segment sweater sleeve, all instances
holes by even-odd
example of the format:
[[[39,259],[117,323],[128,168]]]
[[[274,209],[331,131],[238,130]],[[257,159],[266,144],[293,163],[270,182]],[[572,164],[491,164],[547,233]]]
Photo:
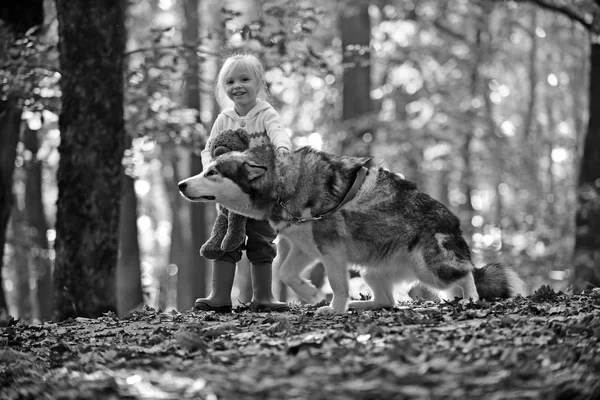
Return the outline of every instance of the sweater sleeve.
[[[212,155],[209,149],[211,145],[211,142],[218,133],[221,132],[223,123],[223,115],[219,114],[215,121],[213,125],[208,139],[207,140],[205,147],[201,152],[201,159],[203,168],[207,166],[212,160]]]
[[[290,151],[292,147],[289,135],[285,129],[278,113],[272,108],[268,108],[265,113],[265,126],[267,134],[272,144],[276,150],[280,148],[284,148]]]

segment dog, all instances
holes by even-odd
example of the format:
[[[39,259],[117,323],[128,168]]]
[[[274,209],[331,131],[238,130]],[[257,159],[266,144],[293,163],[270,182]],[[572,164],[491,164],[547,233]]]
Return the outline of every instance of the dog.
[[[510,266],[492,263],[478,270],[472,262],[469,247],[462,234],[458,218],[441,203],[416,189],[416,185],[383,168],[369,165],[370,158],[338,156],[309,147],[302,147],[287,155],[276,155],[272,148],[226,153],[208,165],[203,172],[180,182],[179,189],[183,196],[192,202],[217,202],[238,213],[255,219],[268,220],[277,232],[292,243],[292,249],[280,269],[280,279],[295,291],[301,299],[313,304],[319,301],[318,290],[300,275],[310,262],[318,259],[323,263],[333,292],[331,304],[317,309],[318,314],[345,314],[348,309],[369,309],[394,308],[393,288],[397,283],[417,281],[431,288],[455,293],[467,301],[485,298],[505,298],[525,293],[525,284]],[[356,266],[373,293],[370,300],[350,301],[348,265]]]

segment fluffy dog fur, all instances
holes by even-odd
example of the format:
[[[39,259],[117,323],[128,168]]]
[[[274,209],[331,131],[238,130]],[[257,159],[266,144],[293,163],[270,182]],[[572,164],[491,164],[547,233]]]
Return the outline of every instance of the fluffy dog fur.
[[[318,313],[343,314],[349,307],[357,309],[374,309],[394,306],[393,288],[397,283],[417,281],[437,290],[452,290],[466,299],[492,298],[513,296],[524,291],[524,284],[510,267],[493,263],[481,269],[476,269],[471,260],[470,250],[462,235],[458,218],[443,205],[417,189],[414,184],[382,168],[371,167],[356,196],[342,208],[326,218],[301,222],[297,219],[316,217],[334,208],[345,196],[366,159],[353,157],[340,157],[304,146],[285,157],[275,158],[273,151],[232,152],[219,157],[200,174],[180,182],[179,187],[182,194],[191,201],[215,201],[238,213],[257,219],[268,219],[277,232],[292,243],[292,250],[281,266],[280,278],[304,300],[313,303],[319,301],[317,288],[299,276],[312,258],[323,262],[333,293],[332,305],[319,308]],[[374,294],[371,300],[349,302],[348,265],[356,265]]]
[[[234,250],[241,246],[244,242],[246,237],[246,232],[245,228],[247,220],[245,216],[231,212],[219,204],[217,208],[217,216],[214,223],[210,238],[202,246],[200,250],[200,254],[209,259],[216,259],[226,252]],[[248,149],[249,143],[249,138],[244,130],[240,129],[236,130],[228,130],[221,132],[209,142],[209,150],[214,158],[231,151],[243,151]]]

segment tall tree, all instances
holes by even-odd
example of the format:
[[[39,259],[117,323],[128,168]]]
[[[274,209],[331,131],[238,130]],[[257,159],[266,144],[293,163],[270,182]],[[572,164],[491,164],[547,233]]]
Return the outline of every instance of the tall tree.
[[[43,321],[52,319],[52,315],[54,311],[54,295],[51,276],[51,261],[48,253],[49,247],[47,236],[48,225],[42,199],[42,162],[37,156],[39,148],[39,131],[25,129],[23,136],[24,148],[31,152],[31,158],[25,161],[24,166],[27,174],[25,188],[25,206],[28,229],[28,233],[33,250],[31,256],[32,265],[31,269],[36,283],[34,293],[38,315],[35,316]]]
[[[370,50],[371,28],[370,18],[368,10],[370,4],[364,3],[355,4],[348,2],[341,2],[339,25],[341,36],[343,72],[343,91],[342,120],[347,122],[346,136],[342,143],[341,153],[345,154],[350,152],[356,155],[368,155],[370,151],[370,144],[372,140],[373,128],[366,117],[373,111],[373,105],[370,97],[371,89],[371,65]],[[349,145],[356,143],[367,144],[363,149],[350,150]]]
[[[177,183],[186,177],[190,176],[189,169],[189,153],[180,144],[164,144],[162,149],[164,182],[167,190],[172,216],[171,240],[169,252],[169,266],[165,277],[167,287],[164,294],[162,308],[167,309],[172,307],[179,308],[179,292],[171,293],[172,290],[177,290],[179,280],[184,279],[178,274],[182,271],[191,271],[190,249],[192,246],[191,237],[190,205],[182,198],[177,187]],[[182,309],[188,309],[193,306],[193,302],[185,305],[181,304]],[[176,279],[174,286],[172,280]]]
[[[29,243],[26,211],[24,206],[23,193],[14,192],[17,200],[14,204],[10,219],[7,239],[12,248],[8,262],[6,273],[12,268],[13,272],[11,279],[13,286],[12,298],[14,307],[11,313],[14,317],[24,321],[28,321],[32,320],[32,309],[29,262],[29,252],[30,248]],[[16,178],[19,175],[23,175],[23,171],[21,170],[15,174],[15,181],[23,181],[23,177]]]
[[[206,230],[206,207],[202,204],[197,206],[185,204],[190,209],[191,229],[191,242],[187,249],[189,261],[179,268],[177,278],[177,301],[178,309],[188,309],[193,305],[196,298],[205,296],[206,284],[206,259],[200,256],[198,249],[207,239]],[[197,110],[199,116],[201,111],[200,94],[200,61],[196,51],[190,51],[187,58],[188,70],[185,79],[185,86],[184,99],[186,107]],[[185,44],[193,48],[199,45],[199,31],[200,27],[199,0],[185,0],[183,4],[185,16],[185,26],[183,30],[183,36]],[[190,157],[190,174],[195,175],[202,171],[200,152],[204,145],[203,141],[194,140],[192,144],[193,148]]]
[[[125,142],[123,110],[123,61],[125,46],[125,3],[119,0],[108,0],[100,2],[72,2],[65,0],[56,0],[59,27],[59,46],[61,70],[62,106],[59,123],[61,133],[60,160],[57,176],[59,193],[57,202],[55,286],[57,290],[57,319],[63,319],[74,316],[97,317],[108,311],[116,311],[115,276],[117,262],[122,164]]]
[[[138,203],[134,185],[136,180],[129,174],[124,173],[122,178],[119,232],[119,246],[118,259],[116,273],[116,284],[117,314],[122,317],[138,306],[143,303],[140,262],[140,250],[138,238],[137,217],[137,207]]]
[[[0,93],[0,277],[6,239],[6,231],[13,203],[12,183],[16,154],[16,146],[18,142],[21,114],[22,109],[18,87],[11,88],[9,93]],[[9,2],[0,7],[0,19],[15,36],[3,35],[4,38],[19,39],[32,27],[42,24],[44,15],[43,0],[27,0],[16,2]],[[0,283],[0,316],[6,313],[7,310],[3,287]],[[10,47],[12,43],[1,43],[3,50]]]
[[[12,94],[5,100],[0,100],[0,267],[4,256],[4,246],[6,242],[6,232],[14,201],[12,189],[13,177],[16,154],[16,147],[18,142],[21,113],[17,97]],[[7,306],[3,286],[4,285],[0,285],[0,316],[7,313]]]
[[[600,287],[600,44],[599,40],[600,34],[600,22],[597,17],[596,23],[593,27],[592,35],[596,38],[591,41],[590,59],[589,118],[587,132],[584,144],[583,155],[580,166],[578,182],[578,190],[576,218],[576,238],[574,256],[574,268],[572,282],[575,289],[579,290],[594,287]],[[600,1],[596,2],[600,8]]]

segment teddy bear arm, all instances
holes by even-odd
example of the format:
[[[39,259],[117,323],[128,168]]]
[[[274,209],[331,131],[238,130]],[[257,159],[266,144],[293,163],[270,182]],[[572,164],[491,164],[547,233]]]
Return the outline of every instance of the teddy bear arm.
[[[221,245],[221,250],[229,251],[237,248],[243,244],[245,240],[246,236],[246,223],[247,219],[246,217],[232,212],[228,212],[228,222],[227,233],[224,238]]]
[[[217,214],[210,237],[203,245],[200,250],[201,255],[210,259],[215,259],[224,253],[221,246],[228,229],[228,210],[219,204]]]

